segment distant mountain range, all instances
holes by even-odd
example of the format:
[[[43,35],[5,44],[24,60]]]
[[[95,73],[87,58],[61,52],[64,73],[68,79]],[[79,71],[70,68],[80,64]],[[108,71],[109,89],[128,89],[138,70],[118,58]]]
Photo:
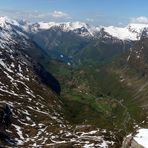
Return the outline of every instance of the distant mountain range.
[[[97,27],[81,22],[71,22],[59,23],[51,22],[47,23],[43,22],[33,23],[35,24],[29,24],[26,22],[24,23],[23,24],[23,28],[27,30],[27,31],[36,32],[43,30],[47,30],[52,28],[56,29],[60,29],[65,32],[73,32],[81,36],[86,37],[90,37],[99,38],[100,36],[99,37],[100,32],[104,31],[106,33],[106,37],[108,37],[107,35],[123,40],[131,40],[133,41],[138,40],[140,39],[143,32],[144,31],[146,31],[148,27],[148,24],[130,24],[125,27],[121,27],[111,26],[107,27],[101,26],[97,26]]]
[[[7,17],[1,17],[0,20],[1,27],[3,27],[7,24],[9,24],[22,28],[26,31],[37,32],[43,30],[47,30],[52,28],[56,29],[57,28],[62,30],[65,32],[71,32],[71,31],[82,36],[87,37],[93,37],[97,38],[99,37],[98,35],[102,30],[107,34],[113,37],[115,37],[122,40],[133,40],[131,41],[139,40],[144,30],[145,32],[148,27],[148,24],[130,24],[125,27],[121,27],[111,26],[107,27],[101,26],[97,26],[97,27],[81,22],[67,22],[63,23],[47,22],[29,23],[23,20],[19,21],[12,20]]]
[[[86,58],[91,59],[92,57],[98,59],[105,59],[111,57],[111,58],[117,54],[121,53],[125,51],[132,46],[134,40],[130,40],[131,33],[134,37],[135,33],[137,37],[134,41],[140,39],[142,34],[146,35],[147,30],[146,26],[142,25],[138,25],[139,27],[137,30],[133,27],[124,28],[110,27],[94,27],[87,24],[78,22],[56,23],[50,22],[52,23],[45,23],[41,22],[33,24],[28,23],[23,21],[19,21],[12,20],[7,17],[0,17],[0,26],[1,30],[0,35],[0,48],[11,48],[15,45],[20,46],[27,52],[27,48],[29,48],[28,41],[30,45],[31,43],[36,44],[39,48],[43,49],[46,54],[50,57],[58,59],[70,64],[80,61],[79,62]],[[129,35],[125,35],[130,39],[121,40],[122,37],[117,37],[117,35],[123,36],[124,30],[128,30]],[[107,50],[110,52],[106,53],[106,51]],[[28,53],[31,54],[31,52]],[[115,34],[116,31],[116,35]]]

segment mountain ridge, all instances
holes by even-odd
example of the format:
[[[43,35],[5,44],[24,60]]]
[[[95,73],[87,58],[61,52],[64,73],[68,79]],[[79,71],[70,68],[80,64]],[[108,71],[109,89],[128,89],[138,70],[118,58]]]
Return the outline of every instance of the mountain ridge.
[[[68,32],[70,31],[74,32],[79,35],[85,37],[91,37],[98,38],[100,37],[96,35],[103,29],[104,31],[105,32],[113,37],[117,38],[121,40],[128,40],[135,41],[140,40],[142,32],[146,29],[148,28],[148,24],[135,24],[133,23],[129,24],[125,27],[107,26],[109,27],[100,26],[96,26],[96,27],[83,22],[65,22],[61,23],[51,22],[45,22],[29,23],[26,21],[22,21],[24,20],[17,21],[10,19],[7,17],[1,17],[0,20],[1,27],[7,24],[12,24],[16,26],[20,27],[26,31],[26,32],[30,32],[30,31],[34,33],[38,32],[42,30],[47,30],[53,28],[58,28],[64,31],[64,32]]]
[[[89,37],[100,38],[96,35],[103,29],[104,31],[105,32],[113,37],[123,40],[129,40],[133,41],[140,40],[142,32],[144,31],[144,29],[148,28],[148,24],[135,24],[133,23],[129,24],[125,27],[107,26],[109,27],[101,26],[96,26],[96,27],[83,22],[78,22],[78,21],[76,22],[65,22],[61,23],[51,22],[42,22],[34,23],[30,25],[29,24],[30,31],[35,32],[33,33],[43,30],[47,30],[53,28],[58,28],[66,32],[72,31],[76,33],[80,33],[80,36],[87,37]],[[77,31],[79,30],[80,32]],[[83,30],[80,30],[81,29]]]

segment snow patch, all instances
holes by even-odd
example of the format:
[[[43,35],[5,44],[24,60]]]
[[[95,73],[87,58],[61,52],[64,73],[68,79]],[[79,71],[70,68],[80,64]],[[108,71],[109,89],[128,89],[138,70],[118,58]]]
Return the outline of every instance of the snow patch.
[[[144,129],[139,129],[137,132],[139,133],[134,136],[134,140],[141,145],[146,148],[148,148],[148,129],[146,129],[142,128]]]

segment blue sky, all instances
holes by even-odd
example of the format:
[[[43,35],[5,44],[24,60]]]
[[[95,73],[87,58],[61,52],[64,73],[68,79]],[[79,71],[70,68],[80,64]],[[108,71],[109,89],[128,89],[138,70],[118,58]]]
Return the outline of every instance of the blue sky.
[[[16,19],[20,19],[22,18],[27,19],[31,21],[65,21],[82,21],[98,25],[125,25],[130,22],[147,23],[148,23],[148,0],[0,0],[0,16],[4,16],[5,15]]]

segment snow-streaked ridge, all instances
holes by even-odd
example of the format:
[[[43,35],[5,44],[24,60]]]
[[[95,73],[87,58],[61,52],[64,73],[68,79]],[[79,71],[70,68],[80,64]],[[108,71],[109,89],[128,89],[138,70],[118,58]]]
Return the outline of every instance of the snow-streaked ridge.
[[[4,17],[0,17],[0,25],[1,27],[5,27],[11,24],[11,25],[20,26],[18,22],[9,18],[5,16]]]
[[[14,45],[18,42],[20,42],[18,41],[24,42],[23,39],[24,38],[28,39],[28,35],[27,37],[26,33],[24,33],[23,28],[17,21],[10,19],[7,17],[0,17],[0,30],[1,28],[0,33],[0,48],[8,48],[13,45]]]

